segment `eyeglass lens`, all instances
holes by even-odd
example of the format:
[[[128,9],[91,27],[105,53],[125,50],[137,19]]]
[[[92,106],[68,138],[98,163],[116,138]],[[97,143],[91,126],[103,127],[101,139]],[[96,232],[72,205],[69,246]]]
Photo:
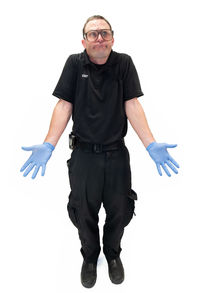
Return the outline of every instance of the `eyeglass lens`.
[[[99,35],[100,33],[102,37],[105,40],[110,40],[112,39],[112,35],[113,35],[111,30],[105,30],[97,31],[93,30],[95,31],[90,31],[86,33],[87,40],[90,41],[96,41]]]

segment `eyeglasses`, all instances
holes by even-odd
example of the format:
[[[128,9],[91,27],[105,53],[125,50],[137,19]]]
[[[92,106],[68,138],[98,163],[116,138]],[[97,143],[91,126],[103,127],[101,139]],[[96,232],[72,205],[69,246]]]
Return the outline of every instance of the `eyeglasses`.
[[[88,32],[84,34],[84,38],[85,38],[90,42],[94,42],[98,39],[99,35],[100,34],[102,38],[106,41],[108,41],[112,40],[114,32],[115,31],[113,31],[109,29],[105,29],[101,30],[94,30],[88,31]]]

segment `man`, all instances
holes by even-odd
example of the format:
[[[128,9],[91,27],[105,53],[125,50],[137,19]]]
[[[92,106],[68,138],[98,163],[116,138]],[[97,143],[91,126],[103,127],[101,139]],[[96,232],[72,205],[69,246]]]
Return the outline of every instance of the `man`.
[[[45,172],[46,164],[50,157],[71,116],[73,120],[73,128],[70,137],[70,146],[73,150],[71,154],[71,158],[67,161],[71,191],[69,195],[69,201],[67,207],[70,219],[77,228],[82,247],[81,252],[84,259],[81,270],[81,281],[83,286],[90,288],[95,284],[97,275],[96,270],[98,257],[101,250],[99,236],[98,215],[102,202],[106,212],[106,218],[103,237],[103,249],[108,265],[109,277],[114,284],[121,284],[124,279],[124,270],[120,256],[121,248],[120,244],[125,228],[133,217],[137,195],[131,187],[131,176],[129,152],[124,142],[124,138],[127,132],[127,118],[152,158],[156,164],[159,174],[162,175],[161,166],[168,176],[172,176],[166,166],[167,165],[176,173],[179,166],[169,154],[166,149],[177,146],[156,142],[150,130],[143,110],[137,98],[143,95],[136,69],[130,56],[112,51],[114,41],[112,27],[104,17],[97,15],[89,18],[84,25],[82,45],[85,49],[83,53],[70,55],[66,62],[59,80],[53,94],[60,99],[54,109],[48,133],[43,144],[22,149],[32,151],[32,155],[21,169],[25,176],[36,166],[31,178],[35,178],[41,165],[43,176]]]

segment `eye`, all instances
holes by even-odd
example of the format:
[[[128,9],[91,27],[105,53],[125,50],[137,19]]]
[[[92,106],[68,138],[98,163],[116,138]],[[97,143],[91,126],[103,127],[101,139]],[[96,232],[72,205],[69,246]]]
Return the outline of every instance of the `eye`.
[[[102,31],[102,35],[103,37],[107,37],[109,35],[108,31]]]
[[[92,31],[88,33],[88,37],[91,38],[95,39],[96,37],[97,39],[97,32],[96,31]]]
[[[112,34],[111,30],[103,30],[101,33],[103,39],[106,40],[111,40],[112,38]]]

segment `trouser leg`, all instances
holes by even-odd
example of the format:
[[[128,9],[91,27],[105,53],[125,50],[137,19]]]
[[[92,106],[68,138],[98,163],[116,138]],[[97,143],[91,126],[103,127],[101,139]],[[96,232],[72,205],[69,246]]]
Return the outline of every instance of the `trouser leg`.
[[[124,228],[130,221],[133,215],[134,209],[134,199],[136,199],[136,194],[131,188],[131,175],[128,149],[124,147],[118,150],[105,152],[97,154],[93,153],[87,153],[80,149],[75,149],[72,153],[71,158],[68,162],[69,170],[69,176],[71,191],[69,196],[68,209],[70,218],[74,224],[78,229],[79,236],[82,245],[81,252],[85,260],[89,262],[96,262],[98,258],[101,249],[99,240],[98,215],[102,201],[106,212],[106,221],[104,226],[103,245],[103,251],[108,261],[117,257],[121,251],[120,243],[124,232]]]
[[[100,244],[98,223],[99,219],[98,215],[102,200],[103,176],[102,154],[87,153],[80,149],[75,149],[72,154],[70,160],[68,160],[69,174],[69,178],[70,182],[71,190],[69,197],[68,208],[69,216],[73,223],[77,228],[82,247],[81,248],[81,253],[85,261],[90,262],[96,262],[98,258],[101,249]]]
[[[130,221],[133,215],[135,206],[134,199],[137,199],[136,194],[131,188],[131,180],[130,159],[128,150],[126,146],[121,149],[117,151],[108,152],[106,153],[105,172],[105,177],[103,199],[103,203],[106,213],[106,219],[104,227],[103,242],[103,251],[105,255],[108,262],[113,259],[119,256],[122,249],[120,245],[122,236],[124,232],[124,228]]]

